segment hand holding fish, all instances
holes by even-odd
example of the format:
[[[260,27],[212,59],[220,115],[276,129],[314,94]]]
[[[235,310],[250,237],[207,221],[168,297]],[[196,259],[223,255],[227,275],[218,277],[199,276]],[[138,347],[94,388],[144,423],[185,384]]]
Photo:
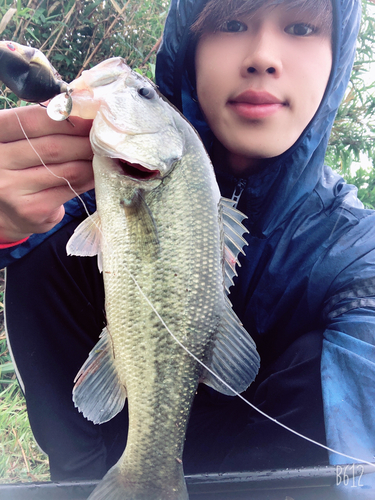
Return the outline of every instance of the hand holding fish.
[[[61,220],[64,214],[64,203],[75,196],[65,179],[69,181],[77,193],[81,194],[94,186],[92,167],[92,152],[88,136],[92,121],[73,117],[74,128],[69,122],[58,123],[50,119],[40,106],[29,106],[17,109],[0,111],[0,242],[11,242],[20,240],[32,234],[48,231]],[[43,166],[33,146],[51,171],[53,175]],[[20,121],[30,142],[26,140],[20,125]]]

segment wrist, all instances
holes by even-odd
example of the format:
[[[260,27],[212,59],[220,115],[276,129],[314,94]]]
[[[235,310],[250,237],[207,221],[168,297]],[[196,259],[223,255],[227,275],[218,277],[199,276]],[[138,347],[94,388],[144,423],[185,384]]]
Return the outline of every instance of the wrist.
[[[27,232],[22,230],[22,226],[16,222],[4,212],[0,210],[0,245],[4,248],[17,245],[27,240],[31,236],[32,232]]]
[[[4,248],[8,246],[13,246],[21,243],[25,241],[30,237],[32,233],[23,232],[22,230],[20,231],[18,227],[12,227],[16,225],[10,223],[3,217],[0,224],[0,245]]]
[[[17,241],[7,242],[3,241],[0,237],[0,249],[10,248],[11,247],[16,246],[28,240],[29,236],[26,237],[21,239]]]

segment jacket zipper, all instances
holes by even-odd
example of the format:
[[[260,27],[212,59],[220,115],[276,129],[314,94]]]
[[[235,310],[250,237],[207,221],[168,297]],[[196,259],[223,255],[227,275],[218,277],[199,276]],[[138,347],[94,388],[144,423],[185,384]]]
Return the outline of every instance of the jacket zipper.
[[[234,206],[236,209],[240,199],[240,198],[246,186],[247,181],[245,180],[247,179],[239,179],[239,180],[233,192],[231,199],[235,202]]]

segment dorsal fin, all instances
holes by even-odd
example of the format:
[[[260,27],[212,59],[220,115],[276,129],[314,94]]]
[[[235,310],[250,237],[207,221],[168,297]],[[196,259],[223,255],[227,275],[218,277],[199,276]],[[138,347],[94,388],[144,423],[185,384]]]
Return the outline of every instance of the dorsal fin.
[[[237,274],[235,269],[236,265],[240,266],[238,259],[239,253],[246,254],[243,250],[243,246],[247,245],[247,241],[241,236],[249,231],[243,226],[242,221],[247,218],[245,215],[234,207],[235,201],[221,197],[219,204],[219,213],[221,218],[224,234],[224,282],[226,291],[229,295],[229,289],[233,284],[233,277],[238,275]]]

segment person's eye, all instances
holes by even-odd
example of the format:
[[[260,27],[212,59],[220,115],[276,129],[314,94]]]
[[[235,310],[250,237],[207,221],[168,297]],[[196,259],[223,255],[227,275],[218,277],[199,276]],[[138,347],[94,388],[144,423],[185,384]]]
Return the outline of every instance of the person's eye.
[[[286,27],[284,31],[289,34],[296,36],[300,36],[303,37],[308,36],[316,32],[316,28],[315,27],[305,23],[295,23]]]
[[[239,21],[234,20],[230,20],[223,23],[220,29],[222,31],[226,32],[235,33],[242,32],[247,30],[247,25]]]

